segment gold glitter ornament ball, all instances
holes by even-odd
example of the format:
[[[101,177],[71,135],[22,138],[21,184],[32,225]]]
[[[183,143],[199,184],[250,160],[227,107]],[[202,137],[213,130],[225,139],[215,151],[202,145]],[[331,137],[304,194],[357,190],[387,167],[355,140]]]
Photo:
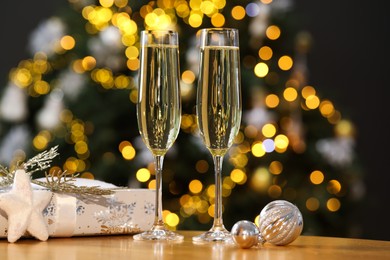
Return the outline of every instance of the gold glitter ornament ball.
[[[293,204],[287,201],[283,200],[276,200],[269,203],[264,207],[260,213],[259,218],[258,225],[260,233],[261,238],[263,242],[268,242],[275,245],[286,245],[292,242],[301,234],[303,227],[303,220],[302,215],[298,208]]]

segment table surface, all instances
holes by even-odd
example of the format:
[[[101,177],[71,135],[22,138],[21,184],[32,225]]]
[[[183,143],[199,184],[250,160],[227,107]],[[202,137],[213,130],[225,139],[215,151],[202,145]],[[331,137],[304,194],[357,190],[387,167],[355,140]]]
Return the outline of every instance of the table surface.
[[[154,241],[134,241],[131,235],[122,235],[61,238],[51,238],[43,242],[35,239],[23,238],[11,244],[5,239],[0,239],[0,259],[5,260],[65,259],[69,260],[80,259],[86,260],[91,259],[174,259],[179,260],[202,259],[225,259],[250,260],[254,259],[269,260],[280,259],[284,260],[293,259],[340,259],[344,260],[353,259],[390,259],[390,241],[310,236],[301,236],[289,245],[283,246],[277,246],[267,243],[256,248],[242,249],[236,246],[215,242],[200,245],[192,243],[192,236],[202,233],[198,231],[177,231],[185,236],[184,242]]]

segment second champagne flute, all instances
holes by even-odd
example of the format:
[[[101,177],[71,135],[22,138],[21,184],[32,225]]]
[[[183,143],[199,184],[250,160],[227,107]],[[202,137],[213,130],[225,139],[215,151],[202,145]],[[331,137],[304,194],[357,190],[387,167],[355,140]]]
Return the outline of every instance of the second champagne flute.
[[[238,133],[240,126],[242,109],[241,105],[240,66],[238,30],[229,28],[212,28],[200,30],[200,63],[196,107],[197,117],[201,138],[213,157],[215,173],[215,203],[214,220],[212,228],[208,231],[198,236],[193,237],[193,242],[206,242],[217,241],[228,242],[232,241],[232,237],[230,233],[224,226],[222,218],[222,186],[221,177],[223,158],[232,144],[234,139]]]
[[[146,30],[141,32],[140,41],[140,62],[139,83],[137,111],[138,128],[143,141],[152,153],[155,160],[156,192],[155,209],[155,219],[151,230],[132,236],[136,240],[183,240],[183,236],[167,229],[164,223],[162,215],[162,172],[164,157],[166,153],[175,141],[179,133],[181,118],[181,102],[179,80],[179,61],[178,36],[177,32],[171,31],[161,31],[157,30],[153,31]]]

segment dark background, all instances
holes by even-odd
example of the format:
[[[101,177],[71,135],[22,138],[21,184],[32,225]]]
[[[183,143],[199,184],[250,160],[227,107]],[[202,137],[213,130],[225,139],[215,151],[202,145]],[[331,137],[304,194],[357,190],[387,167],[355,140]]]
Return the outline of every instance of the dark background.
[[[390,34],[390,20],[385,7],[385,1],[373,0],[368,2],[363,0],[349,1],[323,1],[297,0],[292,3],[302,25],[301,29],[309,31],[313,37],[313,45],[308,58],[309,84],[314,86],[325,96],[333,101],[344,117],[349,117],[357,126],[357,143],[356,150],[364,168],[366,188],[366,202],[357,212],[356,218],[361,224],[361,237],[371,239],[390,240],[390,227],[388,213],[390,194],[390,173],[388,165],[390,144],[389,139],[390,131],[384,126],[389,124],[388,105],[390,101],[385,90],[385,82],[389,81],[389,54],[386,47],[390,46],[388,38]],[[16,0],[2,2],[0,20],[0,89],[4,87],[7,81],[8,73],[11,68],[16,67],[18,62],[29,57],[26,50],[27,41],[30,33],[39,23],[57,12],[61,5],[66,5],[66,0]]]

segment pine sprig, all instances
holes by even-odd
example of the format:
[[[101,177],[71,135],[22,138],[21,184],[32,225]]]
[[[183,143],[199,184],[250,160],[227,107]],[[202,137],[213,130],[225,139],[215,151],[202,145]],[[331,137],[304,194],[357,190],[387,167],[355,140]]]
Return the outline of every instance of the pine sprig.
[[[10,173],[8,169],[2,165],[0,165],[0,188],[2,187],[6,187],[12,184],[13,183],[14,175]]]
[[[78,175],[77,173],[69,173],[65,171],[49,174],[45,171],[46,182],[35,179],[32,179],[31,182],[55,192],[67,193],[101,195],[109,195],[114,193],[114,191],[110,189],[103,189],[98,186],[78,186],[74,184]],[[24,163],[20,163],[17,167],[25,170],[28,175],[32,176],[36,172],[45,170],[51,167],[51,163],[54,158],[59,155],[58,150],[58,145],[48,150],[38,154]],[[13,184],[15,171],[10,171],[2,165],[0,165],[0,188],[4,188]]]
[[[78,174],[72,173],[68,173],[64,171],[56,174],[49,174],[45,173],[46,182],[41,181],[37,180],[32,180],[32,183],[42,186],[54,192],[67,193],[83,194],[100,195],[108,195],[113,194],[113,190],[109,189],[103,189],[98,186],[77,186],[72,182],[75,182]]]
[[[23,164],[23,166],[25,170],[30,176],[34,173],[38,171],[42,171],[50,167],[51,165],[52,159],[59,155],[58,151],[58,145],[56,146],[51,148],[50,150],[42,152],[28,160],[27,162]]]

